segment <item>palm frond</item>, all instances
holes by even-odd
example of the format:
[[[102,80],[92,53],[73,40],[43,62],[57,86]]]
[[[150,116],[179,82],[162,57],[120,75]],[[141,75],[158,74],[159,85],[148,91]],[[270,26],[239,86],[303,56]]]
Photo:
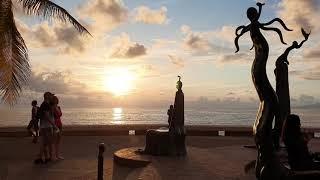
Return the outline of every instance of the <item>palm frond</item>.
[[[23,85],[27,83],[30,76],[30,68],[28,60],[27,48],[22,37],[16,27],[12,11],[12,4],[11,0],[1,0],[0,5],[0,94],[3,101],[11,105],[17,102],[17,98],[18,98],[22,90]]]
[[[83,26],[71,15],[70,15],[68,11],[58,5],[54,3],[49,0],[17,0],[22,3],[23,8],[27,14],[36,14],[34,15],[45,17],[43,18],[48,19],[55,18],[60,20],[63,22],[70,22],[76,29],[78,31],[81,33],[86,33],[90,35],[91,35],[87,29]]]

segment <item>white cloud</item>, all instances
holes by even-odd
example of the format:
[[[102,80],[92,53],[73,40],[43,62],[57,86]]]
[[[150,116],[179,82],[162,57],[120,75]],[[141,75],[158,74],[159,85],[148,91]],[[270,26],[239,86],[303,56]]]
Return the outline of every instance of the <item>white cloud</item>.
[[[307,30],[313,29],[311,30],[314,32],[320,31],[320,27],[319,23],[320,15],[319,11],[320,5],[319,1],[315,0],[282,0],[279,4],[280,9],[278,13],[288,26],[290,28],[292,28],[299,31],[301,27],[306,29]]]
[[[113,43],[111,50],[111,54],[110,57],[113,58],[133,58],[138,57],[144,55],[146,55],[147,51],[146,47],[144,45],[134,42],[131,41],[129,35],[125,33],[123,33],[119,36],[114,38]]]
[[[85,89],[86,89],[86,85],[82,83],[79,81],[74,80],[72,77],[72,73],[70,72],[54,71],[56,72],[47,72],[37,73],[32,73],[30,80],[29,89],[35,92],[44,93],[42,92],[50,91],[59,94],[68,94],[81,91]]]
[[[17,26],[26,41],[27,45],[31,45],[31,47],[40,48],[55,48],[56,50],[65,54],[73,54],[84,53],[90,44],[91,38],[85,36],[81,36],[74,28],[73,26],[60,23],[56,23],[50,24],[46,21],[42,22],[41,24],[37,24],[31,27],[28,26],[21,21],[17,19]]]
[[[95,35],[109,31],[110,31],[117,27],[121,24],[127,21],[128,17],[128,9],[126,8],[121,0],[88,0],[87,2],[78,9],[78,13],[81,18],[92,21],[92,23],[89,28],[91,32],[95,32]]]
[[[139,6],[135,11],[135,21],[144,23],[149,24],[163,24],[167,23],[167,8],[163,6],[158,10],[153,10],[146,6]]]
[[[181,27],[181,31],[185,36],[183,39],[183,47],[189,50],[200,52],[198,51],[204,51],[206,52],[210,50],[212,46],[209,41],[208,38],[208,37],[205,33],[197,32],[193,32],[189,26],[184,25]]]
[[[168,55],[169,58],[171,63],[177,66],[178,67],[184,67],[185,65],[183,60],[179,57],[175,55]]]

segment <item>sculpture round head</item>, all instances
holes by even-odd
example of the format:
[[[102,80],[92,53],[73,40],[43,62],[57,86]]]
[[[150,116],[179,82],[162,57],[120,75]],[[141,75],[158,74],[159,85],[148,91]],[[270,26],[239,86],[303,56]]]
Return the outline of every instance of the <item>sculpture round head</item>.
[[[251,7],[249,8],[248,8],[247,12],[247,16],[248,18],[251,22],[255,20],[256,20],[256,19],[258,16],[258,12],[256,8],[252,7]]]
[[[294,114],[290,114],[287,118],[286,125],[286,131],[285,129],[287,136],[295,136],[299,134],[301,126],[301,124],[299,116]]]
[[[178,76],[179,79],[176,84],[176,88],[179,90],[183,89],[182,88],[181,76]]]

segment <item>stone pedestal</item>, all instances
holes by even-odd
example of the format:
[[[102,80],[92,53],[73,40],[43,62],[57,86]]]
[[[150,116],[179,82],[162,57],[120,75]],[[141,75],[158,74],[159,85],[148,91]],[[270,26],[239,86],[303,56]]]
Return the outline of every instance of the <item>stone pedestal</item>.
[[[170,153],[171,145],[170,141],[169,130],[167,129],[151,129],[147,131],[146,138],[146,146],[144,152],[144,153],[152,155],[169,155]]]
[[[177,133],[173,131],[169,131],[169,129],[165,129],[159,128],[161,129],[152,129],[147,131],[146,138],[146,144],[145,149],[142,153],[153,155],[161,155],[182,156],[186,155],[187,151],[186,152],[185,137],[185,132]]]

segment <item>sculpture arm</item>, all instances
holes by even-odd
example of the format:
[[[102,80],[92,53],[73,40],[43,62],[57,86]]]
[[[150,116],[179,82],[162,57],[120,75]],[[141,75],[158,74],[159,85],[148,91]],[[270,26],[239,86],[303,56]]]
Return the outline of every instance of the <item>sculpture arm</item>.
[[[239,26],[236,30],[236,37],[234,41],[236,48],[236,52],[235,52],[236,54],[239,50],[239,48],[238,41],[241,36],[250,30],[250,25],[246,26]],[[241,31],[238,35],[238,31],[241,30]]]
[[[246,28],[247,27],[243,25],[238,27],[237,26],[235,33],[236,37],[237,36],[239,35],[238,31],[240,30],[244,31],[242,30]],[[241,35],[241,32],[240,33]]]
[[[267,31],[273,31],[277,32],[278,36],[279,34],[280,40],[281,42],[286,45],[287,43],[284,42],[283,37],[281,32],[278,28],[268,27],[261,26],[260,28]]]
[[[289,31],[293,31],[287,27],[283,21],[279,18],[276,18],[272,20],[267,23],[261,23],[262,26],[266,26],[270,25],[275,22],[279,22],[285,30]]]
[[[301,28],[301,31],[305,39],[299,44],[295,47],[297,49],[301,47],[304,43],[305,42],[308,40],[309,36],[311,33],[311,31],[308,33],[307,34],[303,28]]]
[[[306,33],[302,27],[301,30],[301,31],[303,35],[305,38],[303,41],[298,44],[295,40],[292,45],[286,49],[282,56],[285,56],[285,58],[288,65],[290,63],[287,61],[287,57],[291,50],[295,49],[299,49],[304,43],[305,42],[307,41],[310,34],[311,33]]]
[[[256,5],[259,7],[258,13],[258,17],[257,15],[256,19],[257,21],[260,17],[262,10],[262,6],[265,4],[263,3],[258,2]]]

